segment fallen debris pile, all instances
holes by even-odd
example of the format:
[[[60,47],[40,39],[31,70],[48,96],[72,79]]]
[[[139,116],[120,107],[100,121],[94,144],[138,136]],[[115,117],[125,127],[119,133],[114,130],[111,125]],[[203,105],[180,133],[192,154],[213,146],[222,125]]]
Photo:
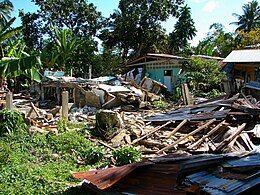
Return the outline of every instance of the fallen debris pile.
[[[106,169],[84,172],[72,173],[73,177],[83,181],[79,187],[88,192],[105,193],[141,194],[184,194],[188,193],[201,194],[205,193],[212,194],[239,194],[243,192],[250,192],[253,194],[259,193],[259,189],[260,179],[259,174],[260,160],[260,153],[255,152],[251,154],[239,153],[241,154],[236,153],[213,155],[207,154],[190,156],[183,154],[173,154],[157,158],[151,159],[145,162],[131,164],[120,167],[114,167]]]
[[[148,156],[159,155],[163,153],[170,153],[179,150],[185,151],[191,153],[198,153],[205,152],[218,153],[240,151],[252,151],[259,142],[259,128],[258,119],[260,111],[259,107],[255,104],[250,103],[247,99],[242,99],[237,95],[229,99],[225,99],[213,100],[192,106],[183,107],[160,115],[157,110],[142,110],[142,112],[126,112],[121,109],[117,110],[121,114],[118,114],[119,120],[122,128],[116,128],[116,131],[108,139],[104,139],[109,147],[114,148],[122,146],[133,145],[137,147],[143,154]],[[109,123],[114,120],[110,119],[103,126],[107,126],[107,132],[112,129]],[[95,120],[93,120],[93,126],[95,126]],[[105,135],[104,131],[101,135]],[[112,112],[110,111],[102,111],[105,112]]]

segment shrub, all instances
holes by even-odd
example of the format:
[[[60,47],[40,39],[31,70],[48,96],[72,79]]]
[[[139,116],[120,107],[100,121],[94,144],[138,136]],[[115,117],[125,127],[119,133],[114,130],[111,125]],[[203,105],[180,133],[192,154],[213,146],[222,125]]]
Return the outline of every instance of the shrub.
[[[89,148],[86,148],[81,154],[80,153],[81,157],[86,161],[84,162],[90,165],[95,164],[101,161],[104,157],[104,149],[101,147],[93,146]]]
[[[164,109],[168,107],[170,105],[166,102],[161,100],[157,101],[155,101],[152,103],[154,107],[155,106],[156,108],[163,109]]]
[[[26,125],[22,115],[21,113],[15,110],[9,110],[5,109],[0,111],[0,122],[1,120],[0,127],[0,136],[2,136],[4,134],[26,129]]]
[[[123,165],[140,161],[141,159],[141,153],[136,149],[132,147],[124,147],[117,149],[114,151],[113,152],[113,157],[116,161],[116,164],[119,165]]]

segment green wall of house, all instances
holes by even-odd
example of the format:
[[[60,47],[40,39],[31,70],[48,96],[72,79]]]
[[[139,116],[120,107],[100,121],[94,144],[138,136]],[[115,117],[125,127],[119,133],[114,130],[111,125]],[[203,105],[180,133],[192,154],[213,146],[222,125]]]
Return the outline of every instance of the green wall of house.
[[[178,79],[178,73],[180,72],[180,68],[178,67],[170,68],[162,67],[164,68],[160,68],[154,69],[146,68],[145,73],[146,73],[145,75],[149,74],[148,75],[149,78],[150,76],[150,78],[160,82],[164,84],[164,71],[167,70],[171,70],[172,72],[172,87],[174,88],[175,85]]]

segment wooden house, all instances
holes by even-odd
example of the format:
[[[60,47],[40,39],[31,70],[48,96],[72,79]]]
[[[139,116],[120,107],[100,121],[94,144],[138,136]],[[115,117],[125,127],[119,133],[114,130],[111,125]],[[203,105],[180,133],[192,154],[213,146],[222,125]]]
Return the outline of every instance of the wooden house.
[[[126,80],[132,80],[134,79],[138,84],[144,76],[146,76],[163,84],[166,86],[168,91],[173,91],[174,87],[177,83],[184,63],[187,63],[187,59],[183,57],[165,54],[161,54],[150,53],[146,54],[146,55],[133,60],[127,63],[126,66],[128,69],[128,73],[124,76],[126,76]]]
[[[230,53],[223,61],[224,65],[223,70],[227,74],[228,78],[228,82],[225,86],[225,90],[227,93],[238,92],[243,87],[249,88],[260,91],[260,49],[245,49],[243,50],[235,50]]]

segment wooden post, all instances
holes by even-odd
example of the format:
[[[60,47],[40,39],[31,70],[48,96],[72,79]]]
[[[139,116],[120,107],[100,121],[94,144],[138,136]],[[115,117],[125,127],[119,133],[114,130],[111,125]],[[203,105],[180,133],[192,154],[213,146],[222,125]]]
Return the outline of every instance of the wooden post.
[[[193,105],[193,100],[191,95],[187,84],[185,82],[184,87],[184,89],[186,97],[187,103],[189,105]]]
[[[89,65],[89,79],[93,78],[92,77],[92,65]]]
[[[68,91],[63,91],[62,94],[62,117],[66,119],[67,121],[68,119],[68,107],[69,99],[69,95]]]
[[[8,110],[12,110],[13,108],[13,94],[10,92],[9,91],[6,95],[6,107]]]
[[[41,97],[41,101],[44,101],[45,99],[45,90],[44,86],[41,85],[40,90],[41,88],[40,93]]]
[[[182,141],[184,140],[190,136],[191,136],[197,133],[210,125],[216,121],[216,119],[212,119],[205,124],[199,127],[195,130],[191,132],[183,137],[179,139],[172,144],[158,151],[157,154],[159,154],[174,147],[174,146],[178,144]]]

